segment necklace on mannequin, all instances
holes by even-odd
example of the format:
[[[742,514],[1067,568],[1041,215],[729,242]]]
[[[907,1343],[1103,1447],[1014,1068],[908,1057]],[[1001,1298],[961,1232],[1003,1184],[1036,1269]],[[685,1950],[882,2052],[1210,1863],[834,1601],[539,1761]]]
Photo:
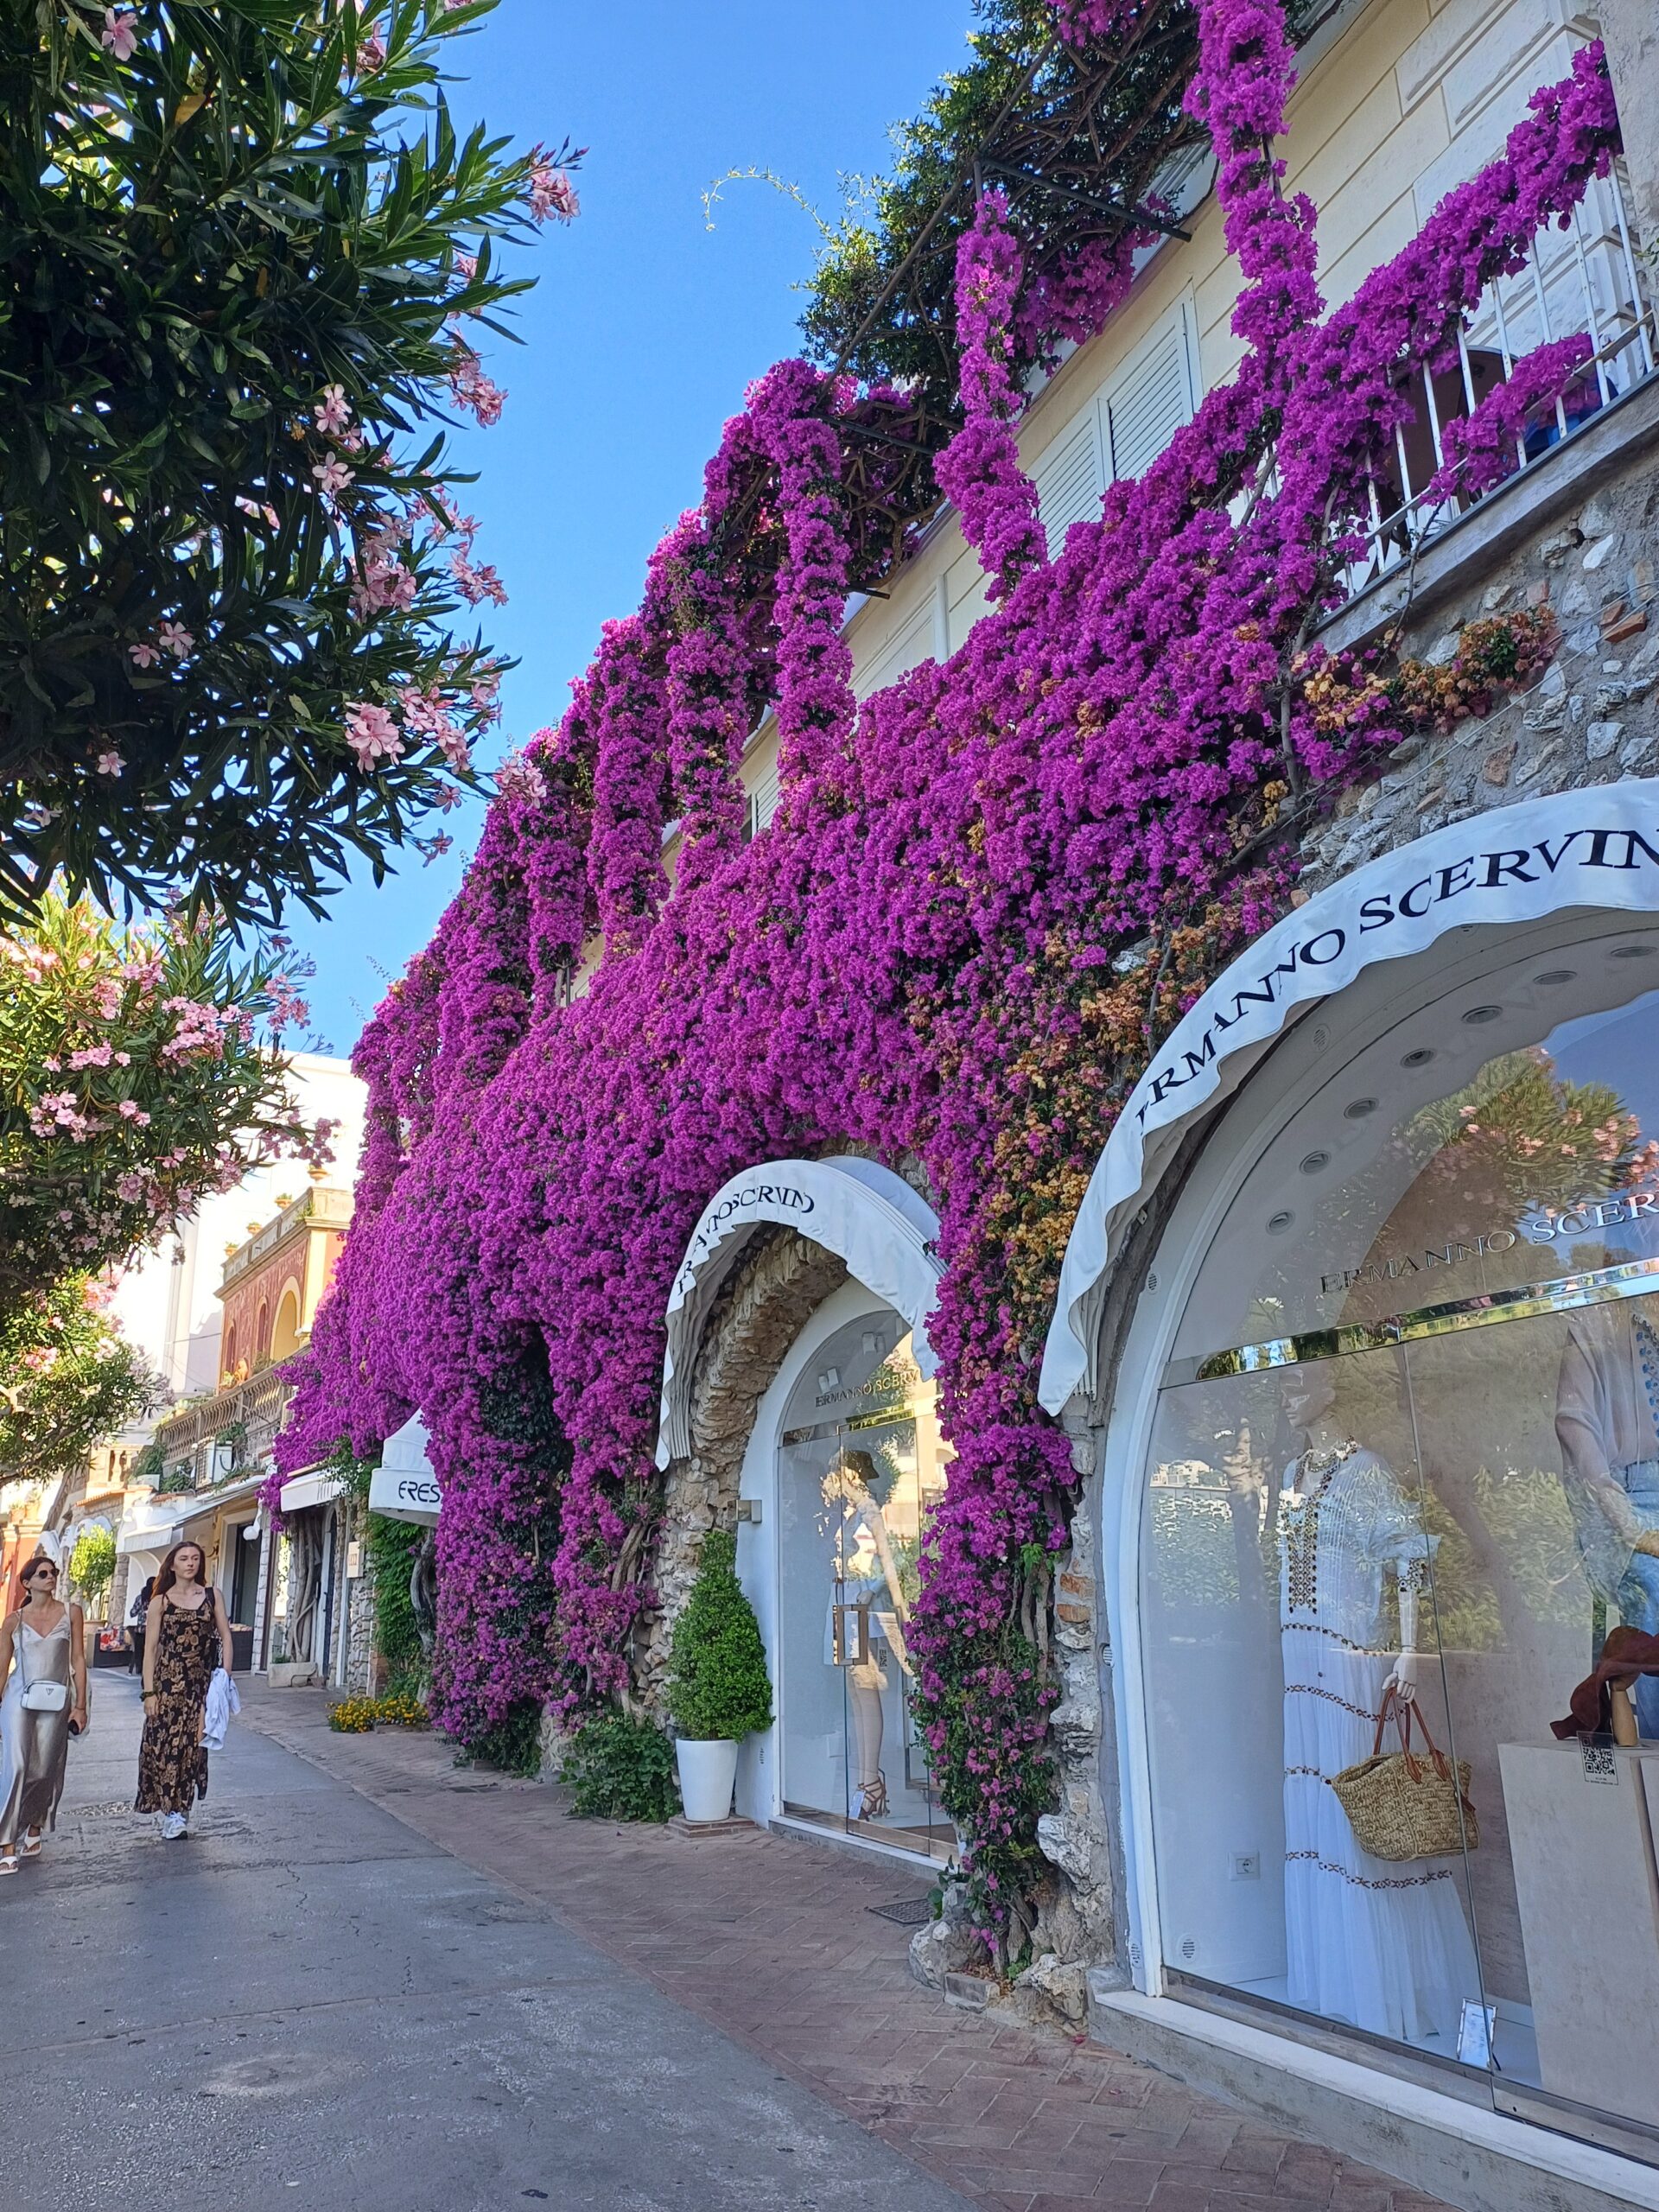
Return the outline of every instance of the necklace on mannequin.
[[[1306,1431],[1307,1441],[1305,1450],[1293,1467],[1294,1480],[1289,1486],[1291,1495],[1319,1486],[1334,1470],[1359,1450],[1357,1440],[1321,1422],[1315,1422]]]

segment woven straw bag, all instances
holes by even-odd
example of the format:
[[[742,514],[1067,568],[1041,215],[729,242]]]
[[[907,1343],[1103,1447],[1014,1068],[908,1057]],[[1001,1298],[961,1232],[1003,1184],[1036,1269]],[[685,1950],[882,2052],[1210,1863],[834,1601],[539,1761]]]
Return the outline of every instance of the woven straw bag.
[[[1381,1859],[1395,1862],[1446,1856],[1478,1847],[1478,1821],[1469,1792],[1471,1769],[1468,1760],[1449,1761],[1434,1744],[1422,1714],[1412,1704],[1400,1701],[1390,1686],[1379,1713],[1372,1755],[1329,1780],[1363,1850]],[[1392,1713],[1401,1748],[1385,1755],[1381,1749],[1385,1726]],[[1412,1751],[1411,1738],[1414,1718],[1421,1732],[1427,1756]]]

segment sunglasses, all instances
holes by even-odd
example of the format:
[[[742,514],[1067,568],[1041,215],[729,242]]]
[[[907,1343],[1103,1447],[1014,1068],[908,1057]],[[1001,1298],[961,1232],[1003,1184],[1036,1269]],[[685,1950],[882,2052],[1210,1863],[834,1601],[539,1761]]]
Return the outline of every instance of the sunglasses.
[[[35,1569],[29,1580],[50,1579],[55,1580],[57,1577],[57,1571],[54,1567],[45,1567]]]

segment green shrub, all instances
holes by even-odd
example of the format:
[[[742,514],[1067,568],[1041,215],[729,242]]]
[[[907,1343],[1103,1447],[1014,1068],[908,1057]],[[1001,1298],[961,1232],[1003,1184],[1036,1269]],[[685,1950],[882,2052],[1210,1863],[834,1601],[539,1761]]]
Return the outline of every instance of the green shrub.
[[[587,1721],[569,1744],[559,1775],[573,1791],[572,1814],[576,1817],[662,1823],[671,1817],[677,1807],[673,1747],[661,1730],[649,1721],[612,1712]]]
[[[517,1701],[504,1716],[465,1744],[464,1759],[485,1764],[524,1778],[534,1778],[540,1773],[542,1707],[538,1700],[525,1699]]]
[[[769,1726],[772,1718],[770,1680],[758,1621],[735,1574],[735,1537],[728,1532],[711,1531],[705,1540],[700,1569],[672,1636],[668,1692],[670,1710],[679,1733],[694,1740],[735,1740]]]

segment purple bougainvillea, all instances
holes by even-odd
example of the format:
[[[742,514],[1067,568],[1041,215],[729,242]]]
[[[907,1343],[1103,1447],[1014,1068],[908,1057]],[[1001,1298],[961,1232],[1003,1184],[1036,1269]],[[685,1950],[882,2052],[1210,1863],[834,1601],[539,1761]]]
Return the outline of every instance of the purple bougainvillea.
[[[704,506],[664,541],[639,615],[611,626],[560,729],[534,740],[505,785],[464,888],[358,1047],[371,1107],[356,1216],[278,1456],[292,1470],[346,1438],[366,1452],[418,1408],[444,1491],[435,1707],[442,1725],[471,1739],[524,1697],[581,1702],[624,1689],[661,1496],[652,1467],[667,1292],[698,1211],[722,1179],[758,1159],[855,1147],[923,1170],[937,1198],[944,1286],[931,1330],[954,1465],[930,1547],[912,1640],[946,1803],[962,1825],[992,1928],[1027,1874],[1048,1692],[1027,1599],[1064,1540],[1075,1478],[1065,1439],[1036,1408],[1035,1376],[1061,1249],[1090,1167],[1147,1053],[1146,1032],[1178,1016],[1218,961],[1274,919],[1290,893],[1291,861],[1271,842],[1286,797],[1351,779],[1399,733],[1366,716],[1332,737],[1297,690],[1307,642],[1409,408],[1408,368],[1445,360],[1487,284],[1607,168],[1617,126],[1597,48],[1534,103],[1498,162],[1444,202],[1419,238],[1329,315],[1317,297],[1313,210],[1284,194],[1273,142],[1293,78],[1281,15],[1271,0],[1206,0],[1192,105],[1215,134],[1227,234],[1242,268],[1243,362],[1138,483],[1118,483],[1051,562],[1012,442],[1020,258],[996,194],[983,196],[960,253],[964,427],[940,469],[1002,597],[944,666],[928,661],[855,710],[842,625],[850,563],[840,477],[855,391],[795,361],[758,382],[709,469]],[[735,762],[754,709],[777,705],[785,798],[769,830],[743,842]],[[499,1407],[532,1370],[569,1443],[556,1483]],[[774,564],[768,584],[724,548],[723,518],[754,496]],[[661,876],[660,823],[679,809],[690,849],[671,895]],[[1572,348],[1529,371],[1529,404],[1548,399],[1575,372]],[[1069,27],[1096,35],[1122,1],[1069,0]],[[602,930],[607,950],[580,997],[567,988],[582,946]]]

